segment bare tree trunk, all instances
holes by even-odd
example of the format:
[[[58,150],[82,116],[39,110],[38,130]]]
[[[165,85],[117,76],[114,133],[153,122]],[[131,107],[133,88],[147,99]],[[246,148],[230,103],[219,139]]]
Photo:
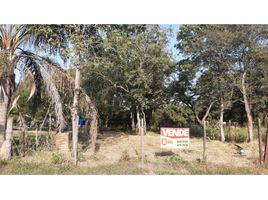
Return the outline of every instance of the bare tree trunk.
[[[225,140],[224,129],[223,124],[224,110],[224,105],[222,100],[221,99],[220,112],[220,131],[221,141],[224,142]]]
[[[8,102],[8,98],[4,93],[2,99],[0,99],[0,149],[5,139],[5,134],[7,119]]]
[[[142,107],[143,122],[143,127],[145,136],[146,134],[146,128],[147,130],[146,125],[146,116],[144,111]]]
[[[134,112],[132,111],[130,112],[131,124],[131,128],[134,133],[135,131],[135,123]]]
[[[11,117],[9,117],[7,121],[6,134],[6,141],[8,145],[7,146],[7,158],[10,159],[12,158],[12,149],[13,133],[13,118]]]
[[[91,118],[90,127],[90,137],[91,145],[94,150],[96,149],[97,135],[97,129],[98,125],[97,114],[94,114],[92,120]]]
[[[74,96],[72,112],[72,134],[73,144],[73,148],[74,164],[77,165],[78,163],[78,119],[79,121],[78,112],[78,107],[80,88],[80,84],[81,76],[80,67],[80,63],[78,63],[76,67],[75,80],[75,85]]]
[[[136,129],[136,133],[137,135],[140,131],[140,114],[138,106],[136,106],[136,114],[137,118]]]
[[[202,118],[201,120],[198,115],[198,114],[194,108],[191,108],[193,113],[195,116],[197,121],[200,125],[201,126],[203,127],[204,123],[204,122],[209,114],[210,111],[212,107],[215,102],[214,100],[213,103],[212,101],[207,109],[205,114]]]
[[[3,143],[5,139],[6,122],[7,120],[7,105],[3,102],[4,103],[0,103],[0,148]]]
[[[104,127],[107,128],[108,128],[109,124],[109,116],[106,116],[104,122]]]
[[[244,72],[242,76],[242,90],[244,102],[245,109],[247,116],[247,120],[248,120],[247,124],[248,132],[248,142],[252,142],[253,140],[253,118],[251,112],[251,108],[250,104],[248,100],[246,88],[245,81],[246,76],[246,72]]]

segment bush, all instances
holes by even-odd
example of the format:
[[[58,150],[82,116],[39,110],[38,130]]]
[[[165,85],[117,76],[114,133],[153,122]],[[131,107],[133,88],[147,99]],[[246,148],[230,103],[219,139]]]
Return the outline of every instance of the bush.
[[[121,161],[129,161],[130,159],[130,158],[129,154],[127,150],[124,150],[122,153],[120,160]]]
[[[190,128],[190,136],[198,137],[202,137],[203,135],[203,129],[200,125],[194,124],[189,126]]]
[[[0,169],[8,164],[9,163],[5,160],[0,160]]]
[[[184,161],[181,157],[177,156],[173,156],[166,158],[165,161],[166,162],[172,165],[177,165],[181,164],[185,165],[189,164],[189,162],[185,160]]]
[[[231,136],[230,141],[232,141],[238,143],[242,143],[247,141],[247,128],[245,127],[235,127],[237,128],[231,127]],[[229,132],[228,128],[225,128],[225,135],[226,139],[230,139],[228,137]]]
[[[53,153],[51,159],[51,163],[54,164],[63,164],[65,161],[64,156],[62,154],[58,153]]]
[[[160,126],[165,127],[182,127],[186,125],[184,124],[189,124],[195,121],[195,120],[192,113],[189,109],[184,106],[180,105],[174,105],[170,104],[168,105],[167,105],[162,109],[155,112],[153,112],[152,117],[151,126],[151,130],[156,131],[158,131]]]
[[[219,122],[216,120],[209,120],[208,122],[207,131],[207,135],[210,139],[215,140],[219,139],[220,131]]]

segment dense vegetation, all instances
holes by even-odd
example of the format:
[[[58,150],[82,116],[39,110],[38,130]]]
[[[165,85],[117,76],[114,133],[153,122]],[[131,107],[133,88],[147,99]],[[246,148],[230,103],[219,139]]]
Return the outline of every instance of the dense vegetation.
[[[157,131],[160,126],[193,127],[197,129],[203,126],[204,121],[208,121],[216,136],[224,142],[226,136],[224,124],[230,120],[239,124],[247,126],[247,138],[250,143],[253,139],[253,128],[257,118],[260,117],[264,126],[267,126],[267,85],[268,69],[266,65],[268,61],[267,47],[268,27],[264,25],[181,25],[177,37],[177,41],[174,47],[179,50],[179,54],[175,58],[167,47],[170,39],[170,31],[166,26],[150,25],[81,25],[78,32],[70,25],[34,25],[25,27],[31,31],[35,42],[28,44],[52,60],[65,63],[65,69],[70,76],[74,77],[74,67],[77,63],[78,56],[81,67],[82,86],[95,104],[98,112],[99,130],[112,129],[131,130],[135,133],[139,128],[139,120],[142,118],[146,119],[146,129]],[[47,96],[45,92],[41,92],[28,101],[27,97],[30,92],[26,89],[31,85],[27,79],[22,77],[25,86],[20,86],[21,97],[18,102],[19,109],[11,111],[15,117],[21,112],[41,123],[52,98]],[[63,106],[64,119],[70,124],[71,120],[70,108]],[[5,61],[4,47],[1,47],[1,69],[2,71]],[[72,102],[67,95],[63,97],[65,102]],[[58,117],[52,108],[51,113],[54,119]]]

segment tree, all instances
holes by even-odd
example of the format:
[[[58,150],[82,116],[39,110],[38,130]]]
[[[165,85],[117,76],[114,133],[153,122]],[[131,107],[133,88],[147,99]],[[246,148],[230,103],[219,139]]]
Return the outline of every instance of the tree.
[[[42,36],[33,34],[32,27],[25,25],[0,25],[0,49],[2,56],[5,60],[4,65],[1,66],[0,85],[0,111],[1,109],[0,118],[0,144],[2,144],[4,140],[5,129],[8,111],[15,93],[16,87],[14,70],[20,66],[24,69],[29,78],[33,81],[30,98],[36,90],[40,89],[41,78],[47,86],[48,93],[51,97],[52,101],[54,102],[57,115],[57,126],[60,132],[65,128],[65,121],[63,116],[61,100],[60,102],[59,98],[59,94],[55,88],[55,84],[49,77],[49,75],[45,69],[45,66],[40,65],[40,62],[43,60],[29,51],[25,50],[27,42],[36,45],[47,44],[47,41],[41,40]],[[51,50],[55,50],[59,47],[50,45]]]
[[[50,97],[54,105],[57,122],[57,128],[59,132],[65,131],[66,123],[63,112],[63,106],[61,96],[62,90],[68,90],[71,95],[70,89],[74,88],[74,79],[58,66],[57,64],[47,57],[38,55],[32,52],[35,46],[36,52],[42,52],[43,55],[47,50],[51,54],[61,56],[64,60],[71,53],[67,50],[70,44],[70,35],[74,28],[70,25],[1,25],[0,30],[0,50],[3,63],[5,64],[1,66],[0,87],[0,111],[0,144],[3,142],[4,138],[7,115],[9,109],[12,104],[12,99],[18,100],[16,95],[20,95],[15,92],[17,87],[15,83],[15,77],[14,70],[17,68],[26,73],[28,78],[32,79],[32,83],[30,97],[40,90],[42,83],[45,83],[47,93]],[[91,133],[95,138],[96,132],[96,110],[90,98],[81,90],[82,102],[80,108],[89,114],[91,117]],[[85,109],[81,108],[83,105]]]
[[[235,62],[231,69],[238,75],[240,83],[239,82],[238,86],[243,96],[243,101],[245,108],[247,118],[248,136],[248,142],[253,142],[253,122],[252,107],[254,100],[259,99],[259,95],[256,93],[254,93],[254,87],[256,82],[251,80],[258,80],[257,76],[254,77],[255,72],[257,72],[263,64],[263,63],[267,63],[267,38],[268,34],[267,27],[263,25],[234,25],[229,27],[229,32],[235,35],[231,43],[233,50],[233,55],[235,59]]]
[[[183,25],[177,37],[178,43],[176,46],[184,57],[195,64],[191,66],[196,69],[187,69],[194,71],[198,73],[205,73],[209,78],[208,83],[210,97],[214,98],[219,104],[220,133],[221,137],[221,141],[225,141],[223,126],[223,115],[226,108],[230,107],[232,94],[233,93],[234,83],[232,74],[230,73],[230,69],[233,63],[232,50],[229,45],[232,40],[233,36],[226,30],[228,26],[222,25]]]
[[[167,36],[166,32],[156,25],[149,25],[145,26],[139,25],[131,25],[130,27],[126,26],[109,26],[104,29],[105,33],[104,42],[102,46],[102,53],[98,56],[96,56],[93,65],[84,68],[90,70],[90,72],[96,75],[110,85],[113,91],[112,93],[113,99],[121,100],[121,110],[129,111],[132,121],[132,129],[135,130],[134,124],[136,123],[136,128],[139,129],[139,120],[141,115],[145,119],[148,110],[159,105],[163,98],[164,79],[171,67],[171,57],[165,48],[167,43]]]
[[[238,87],[243,95],[243,100],[248,122],[248,140],[249,142],[253,140],[253,128],[252,105],[253,96],[258,96],[257,92],[253,95],[253,90],[251,89],[254,85],[248,78],[254,74],[259,64],[267,62],[265,54],[267,50],[267,30],[265,26],[255,25],[183,25],[178,35],[178,43],[177,47],[183,56],[183,58],[192,64],[187,70],[197,73],[202,73],[208,70],[211,77],[212,75],[211,83],[214,83],[210,90],[214,90],[213,95],[219,103],[221,135],[221,140],[224,141],[223,122],[223,115],[226,108],[230,107],[233,93],[235,87]]]

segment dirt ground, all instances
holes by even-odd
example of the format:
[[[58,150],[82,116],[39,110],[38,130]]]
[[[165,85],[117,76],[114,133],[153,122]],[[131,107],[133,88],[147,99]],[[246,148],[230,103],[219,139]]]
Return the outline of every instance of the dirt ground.
[[[91,150],[82,154],[89,159],[85,159],[85,161],[80,163],[82,165],[93,166],[101,164],[99,163],[106,164],[111,164],[116,163],[121,160],[127,156],[131,159],[139,159],[141,151],[141,143],[140,136],[135,135],[131,135],[121,132],[108,132],[101,135],[98,141],[99,145],[99,150],[94,155]],[[246,143],[238,144],[246,150],[246,155],[240,155],[238,149],[235,145],[235,143],[224,143],[219,141],[213,140],[207,140],[207,162],[215,164],[239,167],[246,167],[255,166],[258,162],[258,144],[256,140],[251,144]],[[202,138],[190,138],[190,149],[173,150],[173,152],[180,156],[184,160],[191,162],[201,160],[202,158],[203,143]],[[161,151],[160,146],[160,135],[155,133],[149,132],[144,137],[144,151],[145,157],[148,162],[155,162],[156,158],[155,153]]]
[[[202,138],[190,138],[190,149],[172,150],[175,155],[167,156],[156,156],[155,152],[161,152],[160,145],[160,135],[149,131],[144,137],[144,164],[141,168],[141,140],[140,136],[122,132],[110,132],[99,134],[97,142],[98,146],[95,152],[89,148],[85,148],[81,143],[79,146],[79,159],[78,166],[74,166],[71,152],[64,154],[54,150],[39,149],[38,151],[33,150],[24,157],[15,157],[10,161],[0,162],[0,174],[132,174],[145,174],[149,175],[158,174],[268,174],[268,166],[260,166],[258,162],[258,145],[257,140],[250,144],[244,143],[239,144],[246,151],[245,155],[241,155],[234,143],[223,142],[212,140],[207,140],[207,158],[206,163],[202,162],[202,157],[203,143]]]

